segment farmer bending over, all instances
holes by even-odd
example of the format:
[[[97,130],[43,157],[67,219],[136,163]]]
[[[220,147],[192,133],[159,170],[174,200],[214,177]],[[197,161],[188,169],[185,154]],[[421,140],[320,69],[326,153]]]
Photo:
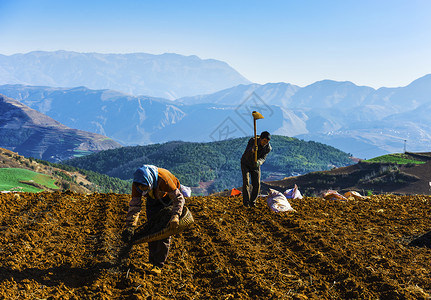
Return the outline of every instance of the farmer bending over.
[[[173,205],[172,214],[169,224],[170,228],[175,228],[179,226],[179,217],[181,216],[185,200],[180,190],[180,181],[172,174],[168,170],[151,165],[144,165],[135,171],[132,187],[132,197],[126,217],[126,227],[123,233],[123,241],[127,242],[130,241],[136,227],[141,209],[142,203],[142,197],[146,197],[146,208],[147,220],[150,219],[166,206]],[[147,271],[157,275],[161,273],[161,270],[167,258],[169,250],[171,237],[148,243],[149,255],[149,264],[146,265]]]
[[[260,191],[260,175],[261,177],[260,167],[265,161],[268,154],[272,149],[271,145],[269,143],[271,136],[269,132],[263,131],[260,136],[258,136],[257,144],[258,144],[257,158],[257,162],[255,162],[255,154],[254,138],[250,139],[244,152],[241,159],[241,166],[243,182],[243,186],[242,190],[243,196],[243,205],[247,207],[256,207],[256,200]],[[249,187],[250,183],[249,178],[250,174],[252,187],[251,195],[250,197]]]

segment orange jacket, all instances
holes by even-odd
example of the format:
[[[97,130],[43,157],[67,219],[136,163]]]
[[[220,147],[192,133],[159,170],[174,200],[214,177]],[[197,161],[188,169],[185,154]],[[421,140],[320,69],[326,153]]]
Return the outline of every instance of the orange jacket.
[[[172,214],[181,216],[185,200],[180,190],[180,182],[172,173],[165,169],[161,168],[157,168],[158,174],[157,185],[144,197],[149,197],[153,199],[159,200],[163,202],[161,199],[167,196],[172,200],[172,205],[173,207]],[[126,217],[126,224],[130,226],[136,226],[138,221],[140,212],[142,208],[142,192],[137,188],[135,182],[132,185],[132,198],[129,204],[129,208]],[[166,205],[167,203],[163,203]]]

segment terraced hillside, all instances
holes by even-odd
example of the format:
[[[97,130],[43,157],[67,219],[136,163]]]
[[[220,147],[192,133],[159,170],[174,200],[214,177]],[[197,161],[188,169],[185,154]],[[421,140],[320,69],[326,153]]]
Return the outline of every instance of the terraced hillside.
[[[129,265],[120,268],[114,264],[121,243],[119,239],[129,196],[121,194],[44,193],[0,194],[0,299],[350,299],[429,299],[431,292],[431,252],[429,240],[422,238],[422,247],[408,245],[431,228],[430,208],[431,196],[374,196],[367,200],[332,201],[319,198],[308,198],[290,201],[296,212],[277,215],[268,209],[262,197],[256,210],[243,209],[237,197],[194,197],[186,199],[195,219],[195,226],[173,238],[173,246],[162,275],[156,276],[145,273],[143,269],[148,255],[146,245],[135,246],[132,250]]]

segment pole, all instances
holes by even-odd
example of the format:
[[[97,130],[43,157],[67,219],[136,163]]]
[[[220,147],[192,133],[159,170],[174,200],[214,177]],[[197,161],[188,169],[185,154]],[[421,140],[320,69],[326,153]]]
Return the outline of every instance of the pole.
[[[255,149],[254,154],[254,161],[256,164],[257,160],[257,153],[258,149],[257,138],[256,121],[256,118],[254,118],[254,145]]]
[[[254,161],[256,164],[257,160],[257,153],[258,149],[257,138],[256,120],[259,119],[263,119],[264,117],[259,112],[255,111],[253,111],[252,114],[254,122],[254,148],[255,146]]]

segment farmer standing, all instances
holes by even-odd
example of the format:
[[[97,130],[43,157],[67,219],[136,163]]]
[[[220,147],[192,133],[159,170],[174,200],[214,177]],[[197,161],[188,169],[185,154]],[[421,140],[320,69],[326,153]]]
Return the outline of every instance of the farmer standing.
[[[269,143],[271,136],[269,132],[263,131],[260,136],[257,137],[257,143],[258,147],[257,154],[257,161],[255,161],[255,138],[251,138],[248,142],[247,146],[242,156],[241,161],[241,166],[243,181],[243,186],[242,190],[243,196],[243,205],[247,207],[256,207],[256,200],[258,195],[260,191],[260,175],[261,177],[260,167],[265,161],[268,154],[272,149],[271,145]],[[249,190],[250,182],[249,177],[251,177],[251,183],[252,187],[251,196]]]
[[[137,224],[142,205],[142,197],[146,197],[146,207],[147,221],[155,215],[166,206],[173,205],[172,214],[169,224],[170,228],[175,228],[179,226],[179,217],[181,216],[185,201],[184,197],[180,191],[180,181],[172,174],[168,170],[151,165],[144,165],[135,171],[132,187],[132,197],[126,217],[126,227],[123,232],[122,236],[124,242],[130,242]],[[148,243],[149,255],[149,264],[146,264],[147,271],[156,275],[161,274],[161,270],[167,258],[169,251],[171,237]]]

